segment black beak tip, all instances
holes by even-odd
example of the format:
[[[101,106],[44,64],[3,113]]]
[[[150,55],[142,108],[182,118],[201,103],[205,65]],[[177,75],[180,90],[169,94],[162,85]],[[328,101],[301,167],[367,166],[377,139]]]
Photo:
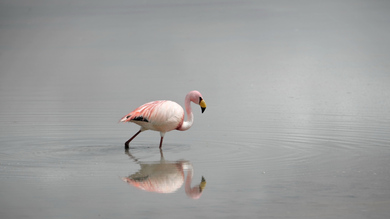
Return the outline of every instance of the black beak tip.
[[[206,108],[202,108],[201,106],[201,111],[203,114]]]

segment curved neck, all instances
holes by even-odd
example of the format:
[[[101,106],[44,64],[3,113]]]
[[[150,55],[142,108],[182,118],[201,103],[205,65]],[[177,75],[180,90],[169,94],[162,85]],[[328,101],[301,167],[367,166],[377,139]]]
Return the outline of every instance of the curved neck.
[[[202,190],[201,185],[203,183],[205,182],[203,176],[202,178],[202,182],[199,184],[191,188],[191,184],[193,175],[193,169],[191,165],[189,169],[188,168],[187,176],[185,182],[185,192],[187,196],[192,198],[193,199],[199,199],[202,194]]]
[[[193,175],[193,171],[192,167],[190,168],[189,169],[187,173],[187,176],[185,182],[185,191],[187,195],[191,195],[191,193],[193,193],[191,186],[192,179]]]
[[[187,115],[187,120],[183,122],[182,126],[178,129],[182,131],[188,130],[192,125],[193,123],[193,115],[190,103],[191,102],[189,96],[187,95],[185,99],[185,107]]]

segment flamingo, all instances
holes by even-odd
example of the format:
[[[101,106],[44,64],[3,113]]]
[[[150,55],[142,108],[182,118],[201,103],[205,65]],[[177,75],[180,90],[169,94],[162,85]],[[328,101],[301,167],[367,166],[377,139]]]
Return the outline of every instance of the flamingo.
[[[206,179],[202,176],[201,182],[195,186],[191,187],[193,176],[193,168],[192,164],[188,161],[183,160],[175,161],[165,161],[163,154],[162,149],[160,149],[160,161],[150,162],[141,162],[132,155],[129,150],[126,150],[126,154],[136,162],[140,165],[141,169],[137,172],[126,177],[122,177],[121,179],[131,185],[142,190],[151,192],[162,193],[171,193],[175,192],[185,184],[185,192],[187,196],[193,199],[199,199],[201,196],[206,186]],[[187,174],[186,179],[184,171],[187,170]]]
[[[125,142],[125,149],[129,149],[129,143],[140,133],[144,131],[149,130],[159,131],[161,136],[159,148],[161,149],[165,133],[174,130],[184,131],[189,129],[193,123],[193,115],[191,107],[190,102],[200,105],[202,114],[206,108],[206,104],[200,92],[195,90],[188,93],[185,98],[185,107],[187,115],[187,119],[188,120],[184,121],[184,111],[182,107],[177,103],[172,101],[166,100],[161,100],[149,102],[144,104],[137,108],[133,111],[121,118],[119,122],[131,122],[135,123],[140,126],[140,130],[132,136],[129,140]]]

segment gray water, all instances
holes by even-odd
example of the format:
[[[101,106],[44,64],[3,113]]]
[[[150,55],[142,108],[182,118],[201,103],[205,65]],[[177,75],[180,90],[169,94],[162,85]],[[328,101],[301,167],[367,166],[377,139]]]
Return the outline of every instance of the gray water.
[[[390,214],[390,41],[390,2],[386,1],[157,1],[39,1],[0,1],[0,218],[7,218],[352,218],[389,218]],[[198,107],[193,105],[195,121],[193,127],[185,132],[173,131],[166,134],[162,151],[158,149],[160,134],[152,131],[143,132],[131,143],[129,152],[124,150],[124,142],[140,129],[136,124],[118,124],[119,119],[140,105],[152,100],[167,99],[175,101],[183,106],[186,93],[195,89],[201,91],[208,108],[203,115]],[[125,182],[125,178],[136,177],[137,182],[160,175],[175,182],[176,188],[165,194],[143,190]],[[197,187],[203,176],[206,184],[198,200],[187,195],[184,182],[190,170],[193,174],[191,187]]]

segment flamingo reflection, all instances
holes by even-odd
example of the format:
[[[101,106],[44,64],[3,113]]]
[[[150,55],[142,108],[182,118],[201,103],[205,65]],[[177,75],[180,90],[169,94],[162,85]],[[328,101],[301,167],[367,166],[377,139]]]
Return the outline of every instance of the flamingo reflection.
[[[195,199],[199,199],[206,185],[206,181],[202,175],[201,183],[191,188],[191,184],[193,175],[193,168],[192,164],[188,161],[183,160],[175,161],[165,161],[162,150],[160,148],[160,154],[161,156],[160,161],[150,162],[141,162],[132,155],[129,150],[126,150],[126,154],[142,167],[138,172],[137,172],[127,177],[123,177],[122,180],[142,190],[159,193],[172,193],[176,191],[183,185],[185,176],[184,171],[187,171],[187,176],[185,180],[185,191],[187,195],[191,198]]]

